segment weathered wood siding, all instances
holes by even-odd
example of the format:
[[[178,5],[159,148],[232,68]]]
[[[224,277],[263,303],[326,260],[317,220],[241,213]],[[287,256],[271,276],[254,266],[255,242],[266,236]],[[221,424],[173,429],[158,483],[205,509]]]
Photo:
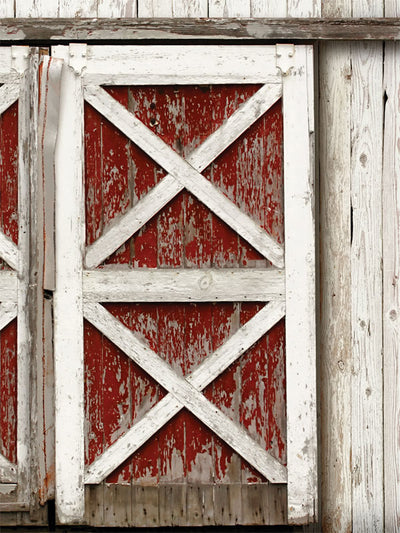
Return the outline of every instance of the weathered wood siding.
[[[397,288],[399,272],[398,149],[400,110],[398,103],[400,51],[398,45],[327,43],[320,47],[318,77],[320,89],[319,115],[320,217],[320,309],[319,336],[321,499],[323,530],[328,532],[381,531],[385,520],[387,532],[400,528],[400,453],[398,441],[400,403],[399,340],[399,297]],[[400,0],[332,0],[325,2],[309,0],[186,1],[170,0],[58,1],[1,0],[0,15],[4,17],[201,17],[205,16],[274,17],[314,16],[343,17],[400,16]],[[118,525],[95,494],[95,499],[87,498],[94,518]],[[104,488],[103,501],[121,497]],[[131,524],[131,517],[121,518],[121,525]],[[138,491],[135,502],[143,496]],[[385,493],[385,518],[383,499]]]

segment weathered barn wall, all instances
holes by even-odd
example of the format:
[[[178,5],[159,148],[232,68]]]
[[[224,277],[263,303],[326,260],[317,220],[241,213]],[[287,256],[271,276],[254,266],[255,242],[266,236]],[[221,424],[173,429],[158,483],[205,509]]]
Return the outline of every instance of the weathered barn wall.
[[[400,110],[398,102],[400,51],[398,44],[362,43],[329,43],[320,46],[319,53],[319,148],[320,188],[319,210],[320,226],[320,314],[319,324],[321,501],[323,531],[342,532],[382,531],[385,523],[388,533],[400,529],[400,451],[398,447],[399,394],[400,370],[397,361],[399,350],[399,293],[397,288],[399,272],[399,194],[396,180],[399,174]],[[400,0],[234,0],[230,1],[206,0],[67,0],[53,1],[1,0],[0,13],[2,17],[308,17],[392,17],[400,15]]]

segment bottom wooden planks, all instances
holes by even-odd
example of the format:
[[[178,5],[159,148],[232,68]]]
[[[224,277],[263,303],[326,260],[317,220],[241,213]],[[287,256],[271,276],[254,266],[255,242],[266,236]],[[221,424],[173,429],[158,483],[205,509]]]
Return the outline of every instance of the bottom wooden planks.
[[[261,483],[244,486],[237,484],[204,485],[184,484],[174,484],[154,486],[106,484],[86,486],[86,506],[85,523],[90,526],[121,527],[150,527],[183,526],[190,527],[212,525],[287,525],[287,493],[286,486]]]

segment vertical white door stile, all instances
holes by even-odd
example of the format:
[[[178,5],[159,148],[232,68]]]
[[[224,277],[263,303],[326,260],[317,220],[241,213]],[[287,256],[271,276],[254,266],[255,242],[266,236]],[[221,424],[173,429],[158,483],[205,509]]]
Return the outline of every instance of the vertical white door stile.
[[[84,242],[83,179],[83,100],[81,72],[83,55],[86,45],[70,45],[70,56],[66,58],[62,72],[61,83],[59,130],[57,142],[55,163],[56,171],[56,287],[54,303],[54,331],[56,392],[55,396],[56,418],[56,501],[58,518],[61,523],[74,523],[83,518],[84,510],[84,446],[83,325],[82,302],[82,258]]]
[[[288,479],[288,512],[289,522],[295,524],[314,522],[317,514],[317,459],[316,408],[315,277],[314,163],[313,158],[314,139],[313,62],[312,46],[294,48],[290,45],[278,45],[278,62],[283,72],[284,166],[285,241],[286,289],[286,360]]]
[[[91,257],[97,253],[109,255],[100,244],[110,239],[107,232],[88,248],[84,272],[85,237],[83,175],[83,97],[119,129],[170,173],[165,182],[175,183],[171,198],[184,187],[193,192],[233,228],[256,246],[267,247],[267,258],[275,248],[269,240],[259,240],[259,228],[223,197],[191,166],[170,150],[131,113],[120,105],[101,88],[101,84],[133,84],[264,83],[267,89],[278,94],[269,105],[278,98],[282,85],[284,137],[286,318],[288,494],[288,521],[294,524],[305,524],[317,521],[317,479],[315,332],[314,166],[313,159],[313,52],[311,46],[249,47],[246,53],[242,47],[209,47],[209,52],[191,47],[182,47],[177,56],[174,47],[103,47],[75,44],[54,47],[52,56],[64,60],[61,87],[61,101],[56,156],[56,286],[54,306],[54,329],[56,398],[56,495],[57,517],[60,523],[72,524],[82,522],[85,514],[85,484],[98,483],[126,457],[118,447],[126,440],[128,457],[136,436],[130,431],[84,472],[84,384],[83,315],[169,391],[180,402],[250,461],[257,457],[258,470],[274,483],[285,483],[287,470],[253,445],[241,428],[212,410],[200,392],[193,389],[190,381],[175,376],[157,356],[145,347],[98,303],[91,303],[86,280],[98,276],[101,284],[102,271],[92,271],[102,260]],[[127,225],[116,224],[112,229],[123,243],[135,230],[135,210],[124,215]],[[229,71],[226,58],[229,49],[248,71],[244,76],[237,65]],[[199,52],[209,58],[209,66],[196,61]],[[161,49],[166,55],[168,66],[158,64]],[[133,272],[125,278],[135,283],[135,276],[146,274]],[[283,266],[281,257],[272,263]],[[250,52],[254,61],[247,61]],[[155,269],[154,278],[161,274]]]

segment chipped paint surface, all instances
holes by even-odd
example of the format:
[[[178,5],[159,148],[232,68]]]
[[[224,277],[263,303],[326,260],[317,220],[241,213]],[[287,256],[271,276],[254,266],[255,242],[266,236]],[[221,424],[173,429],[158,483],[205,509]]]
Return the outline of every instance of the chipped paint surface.
[[[170,268],[247,268],[268,266],[269,262],[192,195],[183,190],[102,265],[123,264],[131,267]],[[106,480],[112,483],[135,483],[147,486],[172,483],[250,483],[266,481],[189,412],[183,409]],[[259,304],[222,303],[175,304],[169,303],[147,304],[106,304],[107,309],[143,340],[181,375],[189,375],[204,358],[220,346],[263,306]],[[251,349],[205,389],[205,396],[214,403],[232,420],[243,425],[259,443],[281,461],[285,463],[285,423],[284,326],[282,320]],[[165,390],[132,362],[87,322],[85,326],[86,418],[86,464],[90,463],[165,396]],[[86,175],[86,244],[94,242],[111,222],[141,200],[147,192],[165,176],[166,172],[86,103],[85,113]],[[255,221],[270,232],[278,242],[283,243],[282,139],[281,105],[279,101],[202,173]],[[159,87],[109,88],[108,92],[132,112],[180,155],[186,157],[214,131],[248,98],[260,87],[250,86]]]
[[[18,244],[18,103],[15,103],[3,113],[0,118],[0,227],[6,236],[12,239],[14,243]],[[0,452],[10,461],[15,463],[17,458],[17,323],[16,318],[0,332]],[[2,271],[11,269],[5,262],[0,261]]]

